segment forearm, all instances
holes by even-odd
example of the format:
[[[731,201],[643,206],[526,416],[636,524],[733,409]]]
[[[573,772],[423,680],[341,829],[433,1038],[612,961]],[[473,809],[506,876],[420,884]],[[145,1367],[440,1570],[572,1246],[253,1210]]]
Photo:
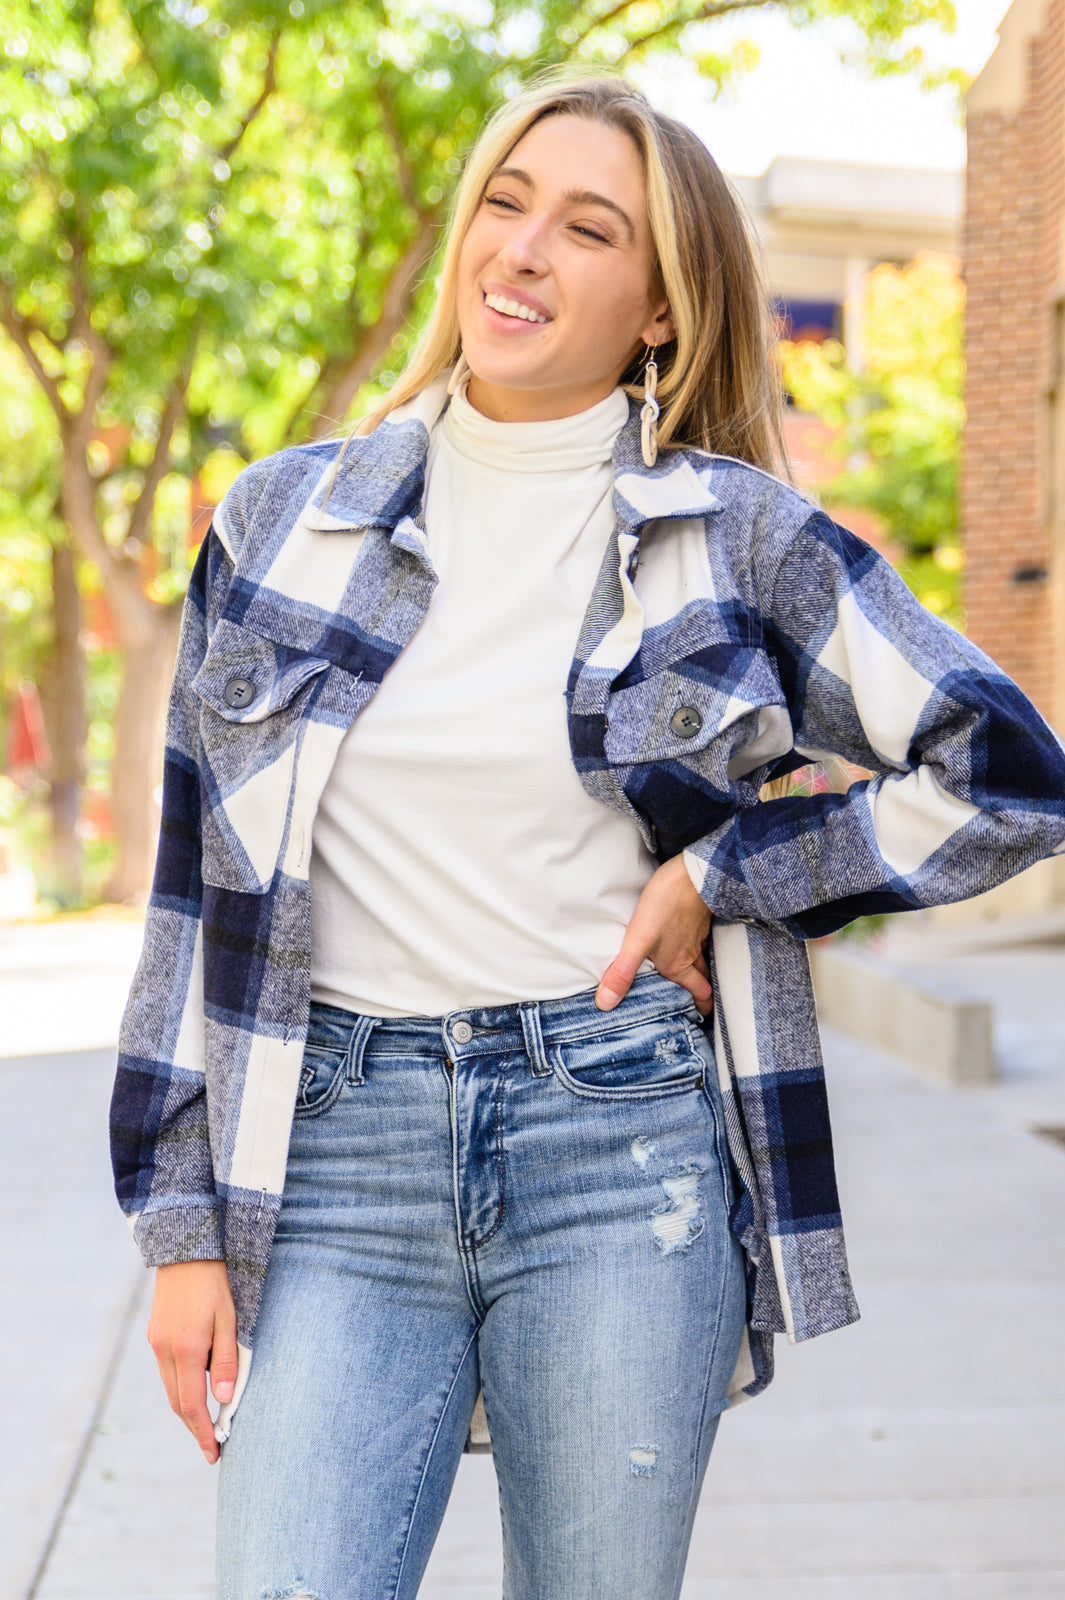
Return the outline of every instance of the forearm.
[[[782,924],[798,937],[816,937],[833,931],[861,915],[912,909],[964,899],[983,892],[1063,846],[1065,821],[1058,808],[1012,806],[1002,809],[982,808],[946,791],[928,768],[854,784],[847,793],[780,799],[738,813],[719,829],[688,847],[684,857],[691,879],[710,909],[723,920],[755,920]]]

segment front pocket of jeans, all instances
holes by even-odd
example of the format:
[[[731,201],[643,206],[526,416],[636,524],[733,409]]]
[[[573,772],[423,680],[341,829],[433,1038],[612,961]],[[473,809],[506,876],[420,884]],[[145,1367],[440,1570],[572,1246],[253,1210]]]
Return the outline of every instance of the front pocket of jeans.
[[[334,1047],[321,1046],[309,1043],[305,1048],[294,1115],[298,1118],[306,1118],[321,1114],[335,1103],[343,1088],[346,1074],[347,1050]]]
[[[568,1091],[581,1097],[604,1100],[623,1100],[653,1098],[687,1092],[702,1087],[704,1063],[693,1042],[691,1025],[681,1017],[672,1017],[659,1022],[637,1025],[584,1040],[572,1041],[549,1047],[548,1054],[557,1080]]]

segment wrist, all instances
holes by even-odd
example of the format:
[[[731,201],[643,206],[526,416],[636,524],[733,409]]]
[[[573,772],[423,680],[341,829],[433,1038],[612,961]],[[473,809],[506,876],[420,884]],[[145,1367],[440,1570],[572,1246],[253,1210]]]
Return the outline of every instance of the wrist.
[[[668,873],[668,882],[672,891],[682,899],[689,899],[692,903],[701,902],[701,896],[686,852],[683,851],[664,864],[663,871]]]

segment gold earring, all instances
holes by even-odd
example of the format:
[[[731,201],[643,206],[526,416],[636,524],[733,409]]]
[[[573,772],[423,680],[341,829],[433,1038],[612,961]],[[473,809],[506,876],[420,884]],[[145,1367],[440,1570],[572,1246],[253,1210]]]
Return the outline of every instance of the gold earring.
[[[654,466],[657,459],[658,449],[657,422],[661,410],[656,399],[658,372],[656,357],[657,346],[647,345],[648,354],[644,369],[644,404],[641,410],[641,443],[644,462],[649,467]]]

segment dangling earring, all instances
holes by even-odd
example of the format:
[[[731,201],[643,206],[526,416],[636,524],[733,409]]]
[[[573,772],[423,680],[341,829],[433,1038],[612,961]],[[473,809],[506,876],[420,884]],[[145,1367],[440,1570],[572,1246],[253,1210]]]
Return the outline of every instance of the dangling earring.
[[[655,357],[658,346],[647,345],[648,355],[644,369],[644,404],[641,410],[641,440],[643,460],[648,467],[654,466],[657,460],[658,448],[657,423],[660,411],[656,398],[658,374],[657,363]]]
[[[453,370],[447,386],[447,395],[452,398],[458,391],[465,379],[472,374],[463,352],[460,350],[459,357]]]

